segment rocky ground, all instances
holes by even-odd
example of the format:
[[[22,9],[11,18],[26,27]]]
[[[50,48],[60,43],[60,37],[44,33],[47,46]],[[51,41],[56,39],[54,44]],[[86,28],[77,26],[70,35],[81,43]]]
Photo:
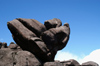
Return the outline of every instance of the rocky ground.
[[[57,60],[49,62],[43,62],[39,60],[41,59],[39,59],[33,54],[28,51],[22,50],[18,45],[13,43],[12,41],[8,47],[7,44],[8,43],[3,42],[2,44],[0,41],[0,66],[100,66],[98,64],[92,61],[87,62],[83,63],[80,65],[76,60],[72,59],[64,61],[57,61]]]

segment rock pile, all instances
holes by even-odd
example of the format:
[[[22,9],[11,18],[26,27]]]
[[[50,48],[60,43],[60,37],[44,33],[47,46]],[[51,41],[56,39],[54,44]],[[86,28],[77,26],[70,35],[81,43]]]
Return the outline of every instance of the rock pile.
[[[1,46],[0,51],[0,66],[100,66],[98,64],[92,61],[86,62],[81,64],[83,65],[80,65],[76,60],[72,59],[65,61],[58,61],[54,60],[56,61],[45,62],[43,63],[38,57],[31,53],[32,52],[22,50],[18,45],[12,42],[11,42],[9,46],[7,46],[7,43],[3,42],[5,43],[1,43],[0,41],[0,48]]]
[[[58,61],[54,60],[56,61],[45,62],[43,63],[38,57],[31,53],[32,52],[22,50],[18,45],[12,42],[11,42],[9,46],[7,46],[7,43],[3,42],[5,43],[1,43],[0,41],[0,48],[1,46],[0,51],[0,66],[100,66],[98,64],[92,61],[86,62],[81,64],[83,65],[80,65],[76,60],[72,59],[65,61]],[[4,47],[5,46],[7,47]]]
[[[12,42],[11,42],[9,46],[7,46],[7,43],[3,42],[4,43],[0,42],[0,66],[78,66],[91,65],[91,64],[96,66],[96,65],[98,66],[99,65],[94,62],[90,63],[91,62],[84,63],[81,65],[75,60],[72,59],[67,61],[54,61],[55,56],[57,52],[58,51],[64,48],[66,45],[69,39],[70,33],[70,28],[68,23],[65,23],[62,27],[62,23],[60,19],[55,18],[51,20],[46,20],[44,23],[44,25],[42,24],[38,21],[34,19],[28,19],[18,18],[8,22],[7,25],[9,29],[12,34],[12,36],[14,40],[17,44],[16,44]]]

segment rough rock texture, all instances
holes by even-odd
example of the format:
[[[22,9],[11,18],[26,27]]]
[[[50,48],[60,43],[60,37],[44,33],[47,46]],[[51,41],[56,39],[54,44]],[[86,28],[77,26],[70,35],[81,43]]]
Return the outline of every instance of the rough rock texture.
[[[63,66],[63,64],[59,62],[48,62],[44,63],[44,66]]]
[[[56,18],[53,19],[44,21],[46,22],[43,24],[46,26],[47,30],[51,28],[53,28],[60,27],[62,24],[61,20]]]
[[[0,42],[0,49],[2,46],[2,42]]]
[[[8,47],[12,49],[17,49],[18,45],[16,44],[13,43],[15,42],[11,42],[9,46]]]
[[[7,25],[12,34],[13,39],[14,39],[17,44],[16,44],[13,42],[12,41],[8,47],[6,42],[0,42],[0,66],[84,66],[84,65],[86,66],[88,65],[97,66],[99,65],[93,62],[90,62],[84,63],[81,65],[75,60],[71,59],[72,60],[62,61],[54,61],[55,56],[58,50],[59,50],[63,49],[66,45],[69,39],[70,33],[70,28],[68,23],[65,23],[62,27],[62,23],[60,19],[55,18],[50,20],[46,20],[44,24],[44,25],[37,21],[38,20],[32,19],[27,19],[19,18],[15,19],[7,23]]]
[[[8,47],[9,48],[12,50],[16,51],[23,50],[19,47],[21,46],[19,46],[13,42],[12,41]]]
[[[82,66],[100,66],[95,62],[91,61],[87,61],[89,62],[82,63]]]
[[[0,50],[0,66],[100,66],[98,64],[92,61],[86,62],[81,65],[76,61],[77,60],[72,59],[65,61],[57,61],[57,60],[50,62],[45,62],[45,63],[42,61],[36,56],[28,51],[24,51],[17,45],[17,48],[14,47],[16,47],[16,43],[15,45],[12,41],[9,46],[7,47],[9,48],[4,48],[3,46]],[[0,42],[1,46],[2,44],[2,42]],[[20,48],[20,50],[18,49]]]
[[[31,53],[27,51],[13,51],[12,48],[1,48],[0,51],[0,66],[42,66],[42,63],[41,62],[36,56]],[[17,49],[16,48],[16,50],[17,50]]]
[[[70,66],[68,65],[73,66],[79,66],[80,65],[76,60],[72,59],[69,60],[60,62],[64,65],[62,66]]]
[[[7,44],[8,43],[4,42],[1,44],[1,48],[7,48]]]
[[[54,61],[54,58],[58,50],[59,50],[63,49],[66,45],[69,39],[70,31],[69,24],[67,23],[63,25],[65,26],[61,26],[62,24],[60,20],[55,18],[54,19],[45,21],[45,25],[42,24],[36,20],[32,19],[28,19],[19,18],[15,19],[7,23],[8,27],[11,32],[13,36],[13,38],[18,45],[24,50],[30,51],[32,53],[37,56],[40,60],[45,62],[48,61]],[[49,25],[49,29],[48,27]]]
[[[16,43],[24,50],[25,50],[29,51],[33,53],[40,58],[42,58],[40,59],[45,61],[50,60],[46,57],[49,57],[47,55],[47,48],[43,41],[39,38],[36,36],[36,34],[31,31],[32,29],[29,27],[27,26],[31,26],[31,25],[39,27],[39,29],[37,31],[37,32],[35,31],[37,34],[39,32],[43,32],[40,30],[39,31],[40,27],[41,29],[42,27],[43,26],[38,26],[40,24],[41,25],[41,23],[38,24],[37,22],[39,21],[34,20],[34,21],[31,19],[23,19],[23,20],[21,19],[19,20],[20,19],[15,19],[12,21],[8,22],[8,27],[10,30]],[[35,28],[35,27],[34,26],[33,31],[35,30]],[[45,57],[48,59],[44,59]],[[44,26],[43,28],[46,29],[44,27],[46,26]],[[42,56],[43,57],[40,56],[41,54]],[[24,21],[23,21],[24,20],[26,20]]]

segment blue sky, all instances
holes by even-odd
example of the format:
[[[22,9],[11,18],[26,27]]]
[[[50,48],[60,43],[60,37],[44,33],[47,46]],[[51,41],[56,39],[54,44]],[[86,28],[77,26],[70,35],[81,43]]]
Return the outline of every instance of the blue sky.
[[[7,27],[7,22],[12,20],[16,18],[32,18],[37,20],[42,23],[44,23],[45,20],[48,20],[54,18],[59,18],[62,22],[63,24],[67,22],[68,23],[70,24],[71,32],[69,41],[67,45],[62,51],[66,52],[70,52],[78,56],[82,56],[80,55],[83,54],[87,55],[93,51],[100,48],[100,0],[0,0],[0,32],[0,42],[7,42],[8,44],[13,41],[11,34]]]

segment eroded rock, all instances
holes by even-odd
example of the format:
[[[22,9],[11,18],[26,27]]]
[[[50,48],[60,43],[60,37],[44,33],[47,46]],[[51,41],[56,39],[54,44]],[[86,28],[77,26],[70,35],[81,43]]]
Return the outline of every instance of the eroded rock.
[[[63,64],[59,62],[48,62],[44,63],[44,66],[63,66]]]
[[[76,60],[72,59],[69,60],[60,62],[64,65],[62,66],[80,66],[80,65]]]
[[[2,48],[4,49],[0,49],[0,66],[41,66],[42,64],[40,60],[34,55],[31,53],[27,51],[16,51],[18,52],[14,51],[13,51],[9,48]]]
[[[45,25],[42,24],[36,20],[32,19],[28,19],[18,18],[16,19],[15,19],[7,23],[8,27],[10,30],[13,36],[13,38],[18,45],[24,50],[30,51],[32,53],[37,56],[40,60],[45,62],[48,61],[54,61],[54,58],[58,50],[59,50],[63,49],[66,45],[69,39],[70,29],[68,24],[67,23],[63,26],[61,26],[62,24],[60,20],[55,18],[54,19],[45,21]],[[49,28],[47,27],[48,25],[49,27]],[[45,27],[46,25],[46,29]]]
[[[82,63],[82,66],[99,66],[96,62],[90,61]]]
[[[9,48],[13,49],[17,49],[18,45],[13,42],[12,41],[8,47]]]
[[[45,25],[47,30],[51,28],[54,28],[59,27],[63,24],[62,23],[60,19],[54,18],[55,19],[47,20],[45,21],[44,24]]]
[[[1,48],[7,48],[7,44],[8,43],[5,42],[1,43]]]

